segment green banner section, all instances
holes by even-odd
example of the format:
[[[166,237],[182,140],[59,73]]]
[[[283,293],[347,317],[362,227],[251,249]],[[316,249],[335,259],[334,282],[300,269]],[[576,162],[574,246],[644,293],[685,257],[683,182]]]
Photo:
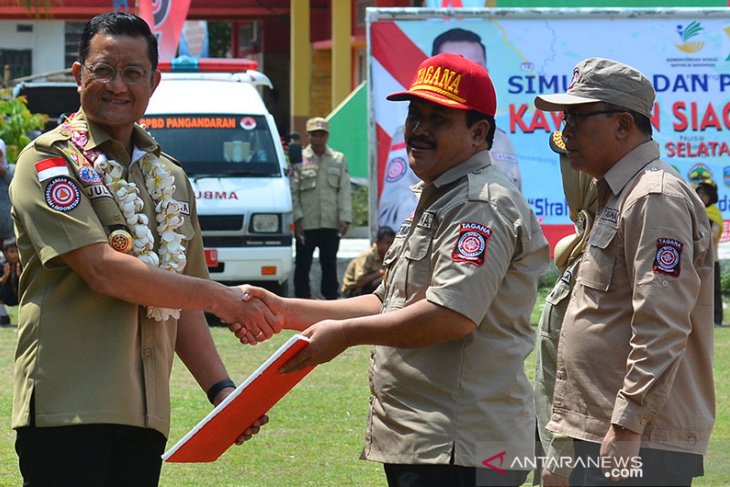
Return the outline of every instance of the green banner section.
[[[367,111],[367,96],[366,83],[362,82],[329,116],[330,132],[328,144],[332,148],[344,153],[353,182],[361,184],[368,184],[368,134]]]

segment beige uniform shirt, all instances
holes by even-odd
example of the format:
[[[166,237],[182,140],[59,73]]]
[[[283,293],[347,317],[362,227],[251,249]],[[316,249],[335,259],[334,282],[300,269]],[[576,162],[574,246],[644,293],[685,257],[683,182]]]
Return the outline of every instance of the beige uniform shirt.
[[[712,360],[713,340],[713,259],[710,247],[710,231],[704,207],[692,188],[667,164],[659,160],[658,144],[652,141],[641,145],[621,159],[598,183],[599,210],[576,278],[577,282],[567,310],[560,340],[552,420],[547,427],[564,435],[593,442],[601,442],[612,422],[642,434],[642,447],[703,454],[706,450],[715,414]]]
[[[487,151],[483,151],[424,186],[413,218],[405,221],[384,260],[387,271],[386,280],[375,292],[383,302],[382,312],[400,309],[423,299],[455,311],[467,317],[478,326],[473,333],[461,339],[423,348],[398,348],[379,346],[373,348],[370,367],[371,403],[364,454],[367,459],[387,463],[425,463],[448,464],[453,457],[454,465],[483,466],[482,461],[506,451],[504,462],[493,463],[505,469],[528,470],[513,466],[512,457],[534,455],[535,416],[531,386],[524,372],[524,360],[534,347],[534,331],[529,322],[537,291],[537,279],[549,261],[549,248],[538,222],[521,194],[491,162]]]
[[[103,223],[123,223],[123,217],[119,207],[92,172],[77,163],[83,156],[69,141],[71,134],[61,127],[41,136],[21,154],[10,190],[19,251],[24,270],[20,282],[19,327],[14,376],[14,396],[12,426],[16,428],[30,425],[30,397],[35,394],[35,424],[41,427],[96,423],[120,424],[151,428],[167,435],[169,430],[169,380],[176,340],[177,321],[158,322],[146,318],[146,308],[92,292],[78,274],[58,257],[87,245],[107,242],[109,227]],[[175,178],[174,197],[180,205],[184,223],[181,229],[188,252],[184,274],[206,278],[207,271],[196,213],[194,193],[182,169],[163,155],[159,159]],[[155,222],[154,204],[146,190],[144,179],[137,163],[131,163],[126,151],[98,127],[90,123],[88,148],[100,147],[109,157],[130,168],[126,177],[139,186],[145,214]],[[38,162],[50,160],[66,162],[67,174],[40,181]],[[141,151],[160,154],[158,144],[139,127],[134,127],[133,144]],[[115,276],[119,286],[133,285],[123,275]],[[150,227],[158,249],[159,236],[153,223]]]
[[[351,223],[352,219],[352,208],[349,173],[344,155],[327,147],[324,154],[320,157],[312,152],[311,145],[302,150],[303,163],[293,165],[293,171],[291,183],[294,222],[303,217],[303,226],[304,230],[323,228],[337,229],[341,222]]]
[[[383,268],[383,263],[375,243],[370,248],[353,259],[348,265],[344,274],[341,289],[342,294],[346,296],[352,295],[351,293],[357,289],[356,284],[358,279],[366,275],[371,274]],[[376,283],[371,286],[375,287]]]

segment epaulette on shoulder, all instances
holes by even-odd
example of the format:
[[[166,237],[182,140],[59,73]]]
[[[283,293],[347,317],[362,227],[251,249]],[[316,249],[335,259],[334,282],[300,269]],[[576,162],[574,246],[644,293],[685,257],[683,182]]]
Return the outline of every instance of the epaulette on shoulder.
[[[171,162],[180,167],[183,168],[183,164],[176,159],[171,155],[170,154],[163,151],[161,151],[161,155],[167,159]]]
[[[69,132],[65,130],[56,129],[44,133],[37,137],[34,141],[34,145],[41,150],[50,151],[54,143],[61,141],[69,140],[71,136]]]
[[[650,165],[645,171],[642,177],[642,185],[646,187],[648,193],[664,193],[665,178],[671,177],[669,172],[660,167]]]
[[[468,181],[468,199],[471,201],[481,201],[486,202],[490,201],[488,179],[486,170],[482,170],[477,172],[472,172],[467,175]]]

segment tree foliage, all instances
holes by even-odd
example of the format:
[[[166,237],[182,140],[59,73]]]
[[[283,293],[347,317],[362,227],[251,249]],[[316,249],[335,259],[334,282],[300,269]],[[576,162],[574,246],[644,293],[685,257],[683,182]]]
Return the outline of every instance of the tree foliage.
[[[0,136],[5,142],[7,146],[7,152],[6,156],[9,163],[15,163],[21,150],[31,141],[29,133],[42,130],[47,122],[48,116],[44,114],[32,114],[27,107],[27,99],[23,96],[13,97],[10,89],[4,89],[0,91]]]

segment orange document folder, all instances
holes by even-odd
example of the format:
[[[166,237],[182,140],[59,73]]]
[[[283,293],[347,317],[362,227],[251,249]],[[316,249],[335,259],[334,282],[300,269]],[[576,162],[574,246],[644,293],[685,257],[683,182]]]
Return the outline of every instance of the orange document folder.
[[[309,339],[302,335],[294,335],[285,343],[223,401],[162,456],[163,460],[169,462],[211,462],[216,460],[234,443],[237,438],[259,418],[267,412],[305,376],[314,368],[310,367],[288,374],[280,374],[279,368],[309,344]]]

